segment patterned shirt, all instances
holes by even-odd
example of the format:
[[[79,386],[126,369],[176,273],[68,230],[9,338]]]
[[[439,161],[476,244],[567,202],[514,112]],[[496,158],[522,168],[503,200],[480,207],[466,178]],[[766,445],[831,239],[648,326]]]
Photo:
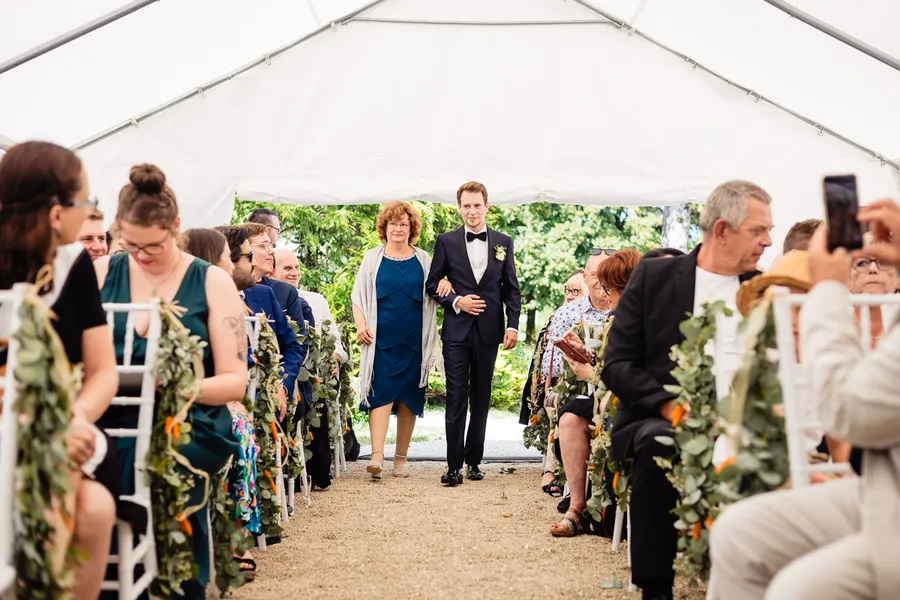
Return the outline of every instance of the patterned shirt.
[[[551,352],[553,356],[553,377],[559,376],[562,372],[563,356],[561,351],[554,346],[552,342],[562,339],[566,332],[583,321],[588,324],[597,325],[604,325],[612,311],[604,311],[594,308],[590,301],[590,297],[586,295],[560,307],[554,315],[547,334],[548,338],[548,343],[542,359],[542,375],[550,375]]]

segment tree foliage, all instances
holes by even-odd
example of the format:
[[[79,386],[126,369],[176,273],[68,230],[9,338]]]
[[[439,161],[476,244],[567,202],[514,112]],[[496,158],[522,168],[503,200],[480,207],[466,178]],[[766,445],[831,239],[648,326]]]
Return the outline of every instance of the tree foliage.
[[[510,235],[514,241],[517,271],[522,294],[523,315],[560,306],[564,300],[564,285],[568,277],[583,266],[591,247],[620,248],[631,247],[643,251],[659,245],[662,225],[662,207],[618,208],[538,203],[528,205],[492,206],[486,218],[489,226]],[[272,205],[237,201],[233,218],[234,223],[243,222],[254,208],[265,206],[279,212],[283,235],[288,245],[295,246],[301,266],[301,286],[322,293],[330,301],[337,323],[352,323],[350,299],[353,282],[364,252],[380,243],[374,226],[381,205],[331,206]],[[414,201],[414,205],[421,215],[423,226],[417,245],[431,253],[438,234],[458,228],[462,224],[455,206]],[[533,320],[528,323],[532,334],[534,326]]]

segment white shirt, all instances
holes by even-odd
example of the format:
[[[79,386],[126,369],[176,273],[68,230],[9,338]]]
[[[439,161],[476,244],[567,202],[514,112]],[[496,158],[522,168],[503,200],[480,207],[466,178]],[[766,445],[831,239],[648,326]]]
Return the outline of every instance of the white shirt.
[[[487,268],[488,262],[488,240],[482,241],[478,239],[466,242],[466,246],[468,257],[472,271],[475,277],[476,283],[480,282]],[[487,227],[485,224],[479,232],[471,231],[468,227],[464,227],[467,238],[470,232],[474,234],[487,233]]]
[[[314,292],[303,290],[298,288],[298,293],[310,306],[316,325],[317,334],[322,332],[322,325],[326,320],[332,323],[330,330],[335,336],[335,351],[340,357],[342,363],[347,363],[348,356],[343,346],[340,335],[340,330],[332,315],[327,299],[322,295]]]
[[[723,301],[734,314],[729,318],[721,314],[717,320],[717,329],[715,341],[707,346],[707,353],[714,355],[717,396],[720,402],[729,395],[732,379],[740,364],[741,354],[738,327],[741,318],[736,306],[736,296],[740,286],[739,277],[715,274],[697,267],[696,272],[693,313],[698,315],[703,304]],[[736,451],[727,435],[721,435],[715,443],[713,455],[713,464],[718,465],[729,457],[735,456]]]

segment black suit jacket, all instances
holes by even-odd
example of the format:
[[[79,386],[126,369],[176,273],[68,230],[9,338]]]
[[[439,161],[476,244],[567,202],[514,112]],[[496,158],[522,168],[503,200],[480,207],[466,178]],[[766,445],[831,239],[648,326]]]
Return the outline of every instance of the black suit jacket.
[[[693,312],[698,246],[692,253],[681,257],[644,260],[640,261],[618,303],[614,320],[609,332],[602,379],[605,384],[619,399],[617,416],[613,433],[616,459],[631,455],[634,429],[629,426],[649,418],[660,418],[659,408],[663,403],[675,397],[662,386],[678,384],[671,374],[675,366],[669,355],[672,347],[684,341],[678,326]],[[739,276],[742,282],[760,273],[755,271]]]
[[[486,345],[501,344],[507,327],[518,330],[521,304],[520,292],[515,269],[513,242],[509,236],[488,228],[488,262],[486,270],[480,282],[476,282],[468,257],[465,227],[442,234],[437,237],[431,268],[425,285],[430,296],[444,308],[442,339],[447,341],[462,342],[476,322],[479,336]],[[456,297],[477,294],[486,304],[485,311],[476,317],[464,312],[456,313],[453,304]],[[444,276],[448,278],[455,290],[445,298],[437,296],[437,285]],[[497,247],[505,248],[504,260],[497,259]]]

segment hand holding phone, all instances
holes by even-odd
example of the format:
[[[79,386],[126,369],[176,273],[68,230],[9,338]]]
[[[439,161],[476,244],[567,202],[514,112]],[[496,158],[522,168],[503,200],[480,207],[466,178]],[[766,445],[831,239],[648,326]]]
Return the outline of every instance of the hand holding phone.
[[[863,247],[863,227],[857,219],[859,208],[856,177],[852,175],[841,175],[837,176],[826,176],[823,181],[823,187],[828,233],[828,251],[832,252],[841,247],[849,251],[857,250]]]

